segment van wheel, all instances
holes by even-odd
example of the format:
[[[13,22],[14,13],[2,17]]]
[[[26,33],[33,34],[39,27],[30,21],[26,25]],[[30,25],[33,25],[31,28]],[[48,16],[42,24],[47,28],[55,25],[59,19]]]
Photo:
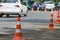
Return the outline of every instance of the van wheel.
[[[7,14],[7,17],[9,17],[9,14]]]
[[[19,17],[21,17],[20,13],[18,16]]]
[[[0,14],[0,17],[4,16]]]
[[[24,16],[27,16],[25,13]]]

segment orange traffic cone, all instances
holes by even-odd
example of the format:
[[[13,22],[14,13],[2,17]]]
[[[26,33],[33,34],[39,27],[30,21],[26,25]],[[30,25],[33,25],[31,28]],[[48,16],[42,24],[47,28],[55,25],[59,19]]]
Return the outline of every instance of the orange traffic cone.
[[[60,24],[60,10],[59,10],[56,22],[56,24]]]
[[[17,18],[18,23],[16,27],[16,32],[14,37],[13,40],[24,40],[23,35],[22,37],[21,26],[20,21],[20,17]]]
[[[44,12],[47,12],[47,9],[45,7]]]
[[[37,11],[38,13],[40,11],[38,6]]]
[[[53,18],[53,14],[51,14],[51,17],[49,27],[48,29],[50,30],[54,30],[54,25]]]
[[[32,7],[31,9],[32,13],[34,10]]]
[[[58,19],[57,21],[56,19],[56,24],[60,24],[60,19]]]
[[[54,8],[53,14],[53,18],[57,18],[57,13],[56,15],[57,12]]]

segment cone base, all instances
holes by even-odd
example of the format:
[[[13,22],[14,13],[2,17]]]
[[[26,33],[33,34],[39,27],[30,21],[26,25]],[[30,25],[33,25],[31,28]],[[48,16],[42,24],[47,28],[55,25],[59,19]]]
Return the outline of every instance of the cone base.
[[[24,38],[20,37],[16,37],[12,40],[24,40]]]
[[[50,24],[48,29],[51,30],[55,30],[54,25],[55,24]]]
[[[24,40],[22,33],[16,33],[13,39],[14,40]]]

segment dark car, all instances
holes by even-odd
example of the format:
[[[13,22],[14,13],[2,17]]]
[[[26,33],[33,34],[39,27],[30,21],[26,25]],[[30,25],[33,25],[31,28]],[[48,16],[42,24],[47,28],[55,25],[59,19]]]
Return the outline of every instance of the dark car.
[[[39,2],[37,2],[33,3],[34,4],[30,7],[33,8],[34,10],[38,10],[36,9],[39,8],[39,10],[44,10],[44,5],[43,4]]]
[[[38,2],[34,2],[36,3],[32,3],[34,4],[30,7],[33,8],[35,10],[37,10],[38,6],[40,10],[40,4]]]
[[[27,7],[29,11],[31,7],[34,2],[35,1],[27,0],[22,2],[27,6]]]
[[[57,10],[59,10],[60,8],[60,3],[59,1],[55,8]]]

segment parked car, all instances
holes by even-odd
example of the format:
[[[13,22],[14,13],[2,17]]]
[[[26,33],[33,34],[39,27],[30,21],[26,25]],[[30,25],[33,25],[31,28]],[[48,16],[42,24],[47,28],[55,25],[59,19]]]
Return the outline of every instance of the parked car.
[[[34,2],[35,1],[27,0],[22,2],[27,6],[27,7],[29,11],[31,7]]]
[[[60,7],[60,3],[59,1],[57,6]]]
[[[46,9],[54,9],[55,5],[53,1],[45,1],[44,4]]]
[[[34,11],[35,9],[36,11],[39,6],[39,10],[44,10],[44,8],[45,8],[43,3],[39,2],[35,2],[35,4],[34,2],[31,8],[33,7]]]
[[[60,10],[60,2],[58,2],[54,9],[59,10]]]
[[[20,16],[22,15],[26,16],[27,14],[27,7],[26,6],[21,4],[20,0],[0,0],[0,17],[4,16],[2,15],[7,15],[8,18],[10,14],[11,15],[16,14]]]
[[[28,9],[30,10],[31,7],[34,2],[32,1],[28,1],[27,6]]]
[[[57,8],[60,9],[60,2],[58,2]]]
[[[33,8],[35,10],[37,10],[38,6],[40,10],[40,4],[38,2],[34,2],[36,3],[32,3],[34,4],[30,7]]]

